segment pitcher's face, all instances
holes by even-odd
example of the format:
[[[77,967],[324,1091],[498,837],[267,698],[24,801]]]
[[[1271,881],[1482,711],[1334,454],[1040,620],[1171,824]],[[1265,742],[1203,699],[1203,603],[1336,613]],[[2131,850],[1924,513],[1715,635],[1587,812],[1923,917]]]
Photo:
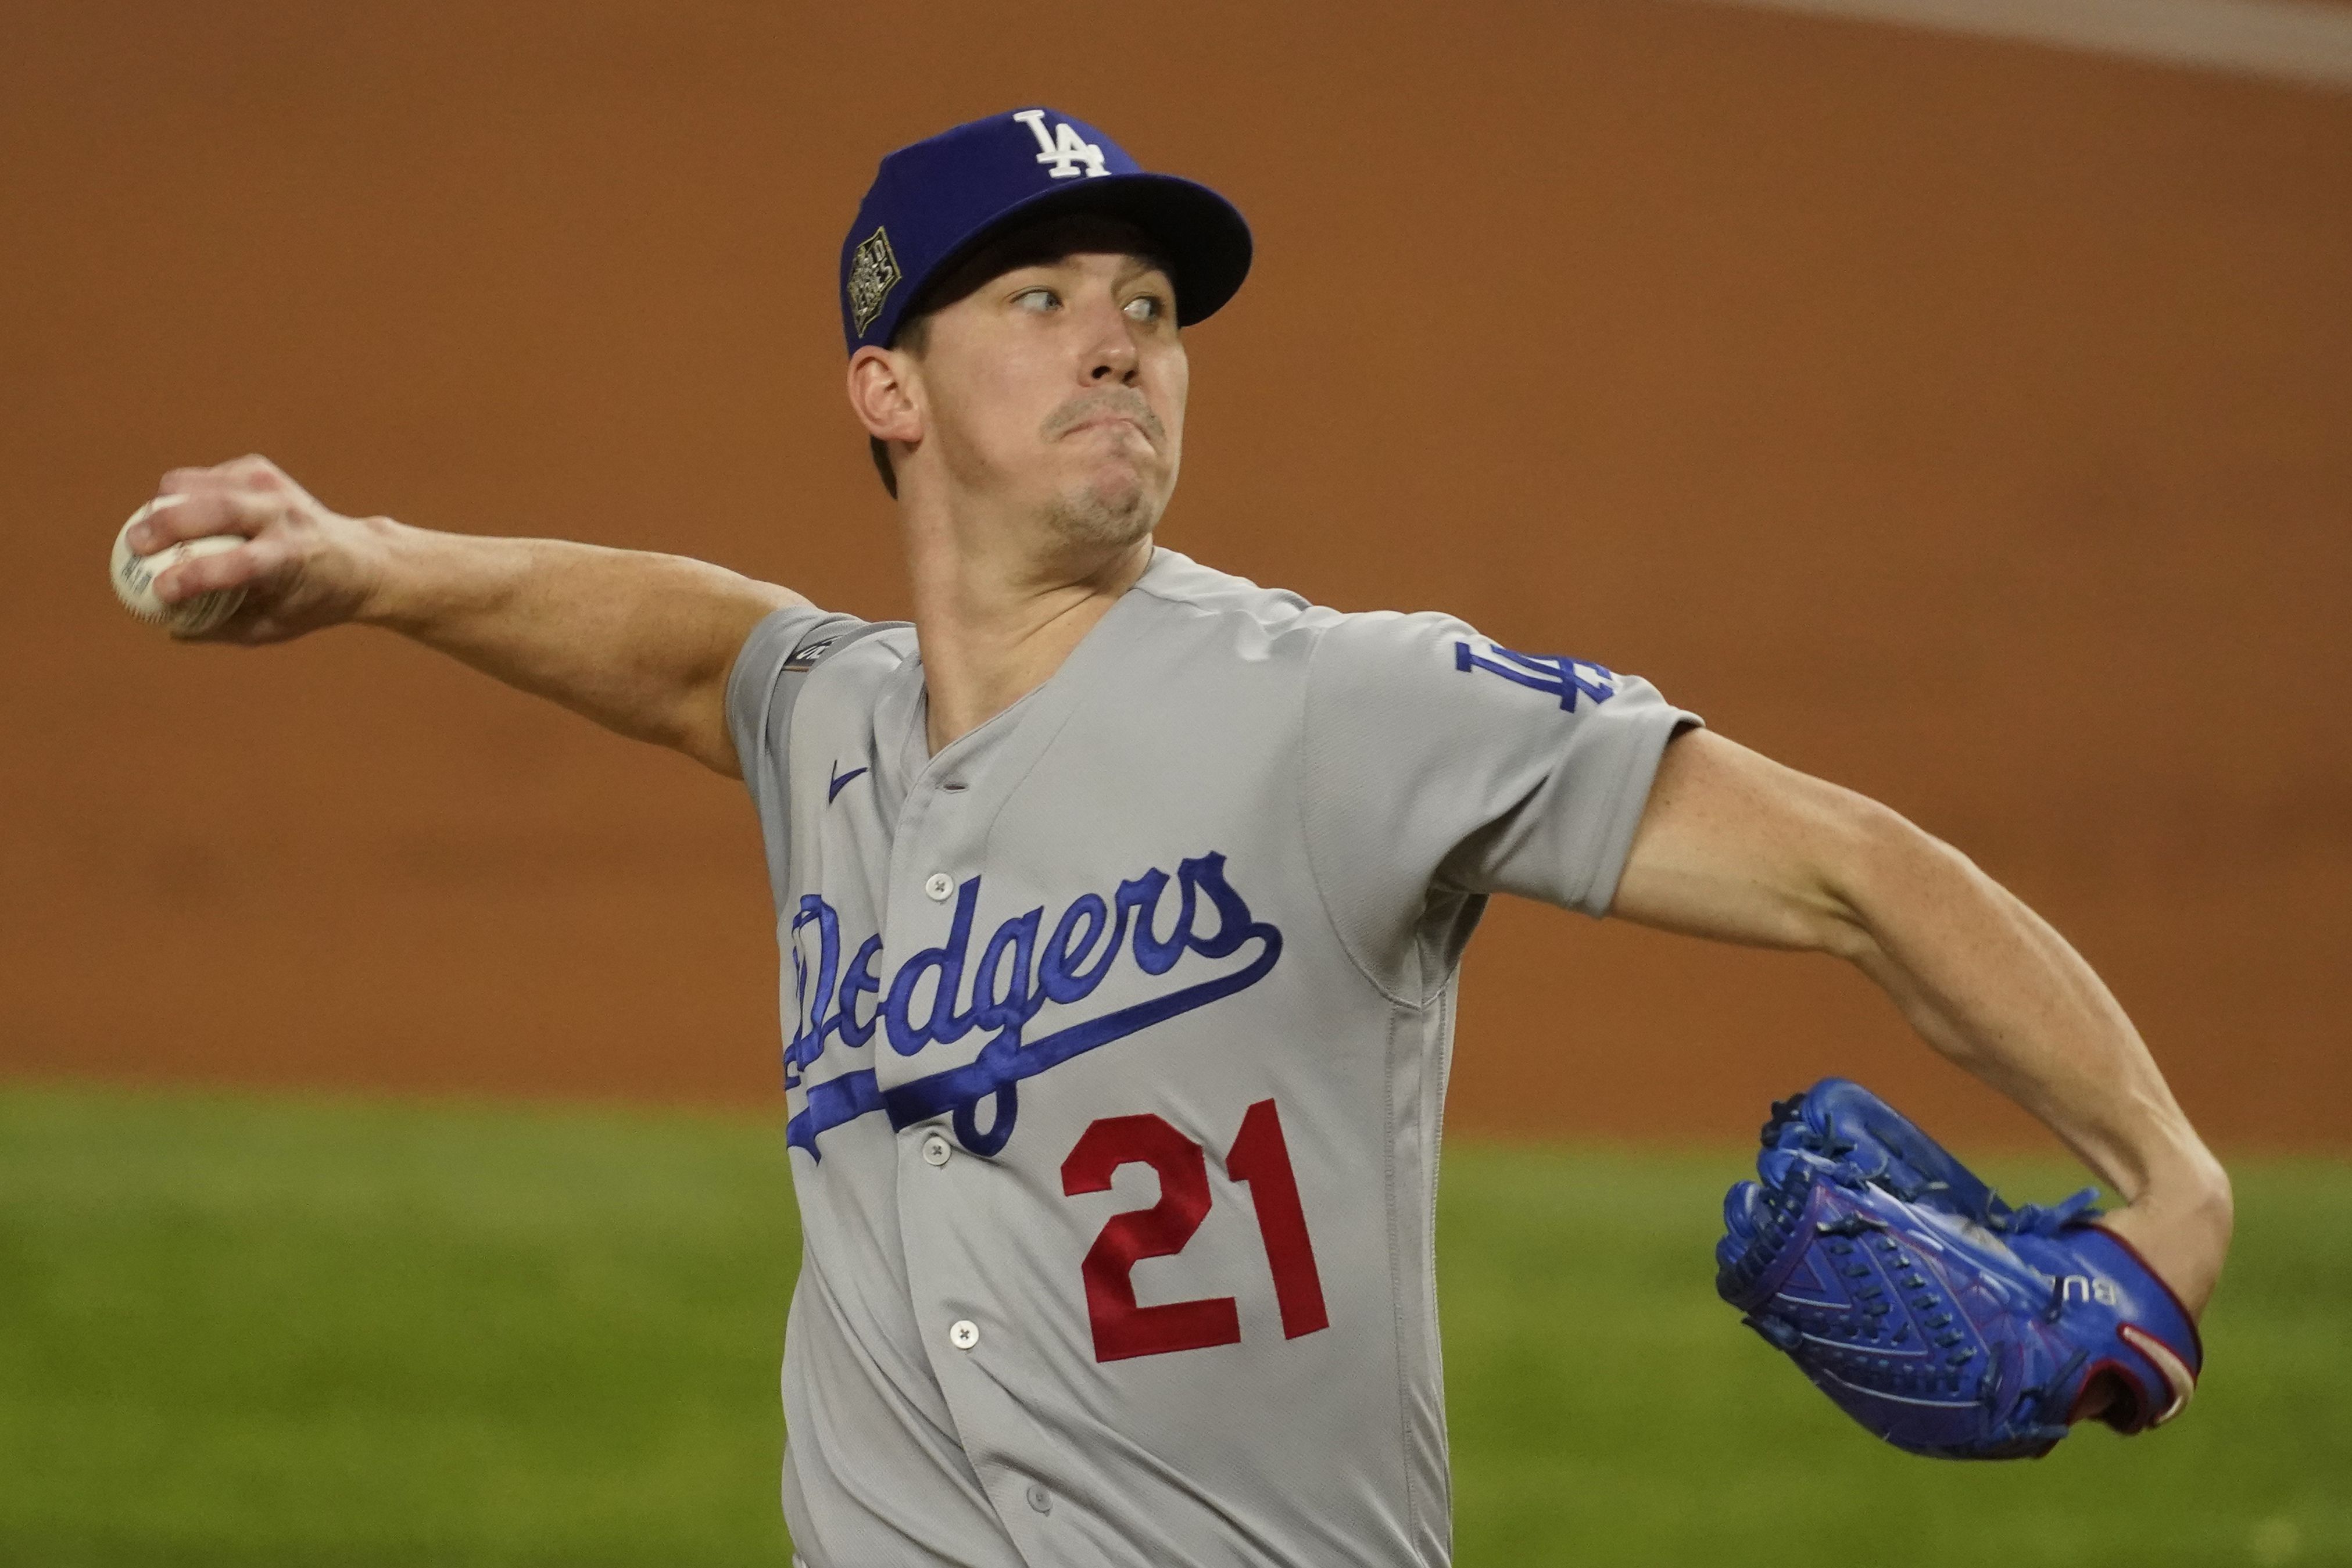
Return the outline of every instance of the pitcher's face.
[[[978,263],[986,280],[929,315],[911,374],[922,412],[923,439],[957,489],[989,498],[1006,511],[1035,516],[1073,542],[1113,546],[1143,538],[1154,529],[1177,480],[1190,369],[1176,321],[1173,281],[1139,231],[1102,219],[1075,219],[1014,241],[1008,268]]]

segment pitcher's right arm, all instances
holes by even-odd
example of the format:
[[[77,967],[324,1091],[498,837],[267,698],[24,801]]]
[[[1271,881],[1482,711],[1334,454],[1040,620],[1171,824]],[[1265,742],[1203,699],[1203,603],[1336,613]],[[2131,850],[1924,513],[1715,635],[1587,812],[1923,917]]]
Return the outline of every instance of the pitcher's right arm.
[[[253,456],[213,468],[173,469],[158,489],[186,499],[150,515],[130,542],[142,554],[190,537],[234,533],[247,538],[246,546],[182,563],[158,579],[154,591],[168,604],[222,588],[245,587],[247,597],[235,616],[201,640],[260,645],[344,623],[373,624],[399,632],[526,691],[550,699],[624,735],[677,749],[730,777],[740,772],[723,708],[728,673],[752,626],[773,609],[807,602],[791,591],[688,558],[551,540],[484,537],[432,531],[382,518],[346,518],[322,506],[267,459]]]

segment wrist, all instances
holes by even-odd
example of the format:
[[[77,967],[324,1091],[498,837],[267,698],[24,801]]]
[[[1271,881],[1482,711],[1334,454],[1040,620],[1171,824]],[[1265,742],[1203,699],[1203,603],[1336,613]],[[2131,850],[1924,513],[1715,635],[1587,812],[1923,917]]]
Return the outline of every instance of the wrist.
[[[2158,1207],[2183,1215],[2219,1217],[2225,1225],[2232,1210],[2232,1193],[2227,1172],[2205,1146],[2190,1134],[2183,1146],[2147,1165],[2145,1184],[2133,1199],[2134,1206]]]
[[[2233,1225],[2233,1202],[2229,1180],[2221,1164],[2199,1145],[2193,1156],[2151,1167],[2145,1188],[2126,1205],[2100,1223],[2131,1245],[2173,1291],[2192,1317],[2200,1315],[2212,1292],[2229,1248]]]
[[[360,557],[360,591],[351,618],[354,623],[405,631],[416,622],[421,600],[416,556],[423,532],[385,516],[353,519],[355,552]]]

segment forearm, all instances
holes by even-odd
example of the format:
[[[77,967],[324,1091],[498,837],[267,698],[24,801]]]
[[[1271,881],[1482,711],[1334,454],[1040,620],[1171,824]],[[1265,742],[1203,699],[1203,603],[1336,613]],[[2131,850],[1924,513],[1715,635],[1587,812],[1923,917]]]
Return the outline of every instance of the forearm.
[[[1832,889],[1849,912],[1841,951],[1889,993],[1924,1039],[2044,1121],[2126,1203],[2150,1194],[2192,1196],[2220,1182],[2219,1173],[2123,1009],[2084,960],[2045,921],[1958,853],[1889,815],[1869,853],[1860,855]]]
[[[803,601],[788,591],[691,559],[548,540],[478,537],[430,531],[380,519],[364,520],[371,552],[377,557],[370,591],[354,618],[402,633],[522,690],[551,700],[622,734],[685,751],[723,773],[737,771],[724,721],[724,681],[751,627],[773,608]]]
[[[1616,894],[1614,912],[1646,924],[1719,940],[1838,953],[1884,986],[1927,1042],[2047,1123],[2129,1206],[2105,1222],[2133,1243],[2195,1310],[2217,1279],[2231,1226],[2228,1181],[2187,1121],[2126,1016],[2086,963],[2046,923],[1956,851],[1867,798],[1786,768],[1722,738],[1698,731],[1670,744]]]
[[[263,457],[251,456],[215,467],[171,470],[127,542],[143,556],[183,540],[230,535],[236,545],[173,564],[154,581],[157,595],[168,605],[207,593],[236,591],[240,608],[203,640],[257,645],[286,641],[355,620],[393,628],[522,689],[554,700],[625,735],[673,747],[729,775],[739,771],[725,713],[725,679],[751,629],[771,610],[806,601],[783,589],[692,560],[562,542],[442,533],[331,511]]]

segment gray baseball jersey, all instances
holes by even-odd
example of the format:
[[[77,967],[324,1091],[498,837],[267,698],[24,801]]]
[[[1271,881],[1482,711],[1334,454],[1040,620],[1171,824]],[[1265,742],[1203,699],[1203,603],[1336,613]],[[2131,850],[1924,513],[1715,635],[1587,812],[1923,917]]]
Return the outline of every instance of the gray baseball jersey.
[[[1605,913],[1667,739],[1694,720],[1641,681],[1577,659],[1510,651],[1445,616],[1330,612],[1162,551],[1044,686],[936,755],[928,754],[923,668],[914,630],[797,606],[758,626],[730,674],[729,721],[761,824],[782,946],[788,1145],[805,1242],[783,1354],[786,1522],[812,1568],[1444,1564],[1451,1529],[1432,1231],[1458,959],[1488,894],[1501,890]]]

